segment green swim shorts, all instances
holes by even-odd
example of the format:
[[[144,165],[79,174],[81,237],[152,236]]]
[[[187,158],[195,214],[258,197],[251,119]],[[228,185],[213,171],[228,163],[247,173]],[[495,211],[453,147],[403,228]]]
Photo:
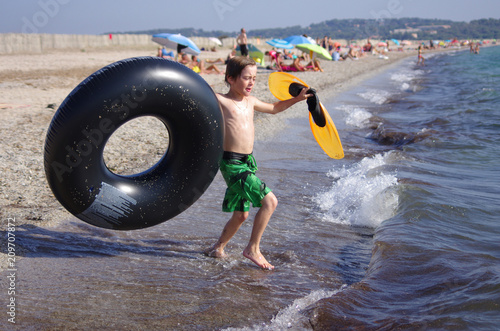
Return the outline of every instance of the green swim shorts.
[[[262,207],[261,201],[272,190],[255,175],[257,168],[255,159],[252,154],[243,154],[231,152],[224,152],[220,165],[220,169],[227,186],[222,208],[223,212],[231,212],[238,211],[245,212],[250,210],[250,201],[254,207]]]

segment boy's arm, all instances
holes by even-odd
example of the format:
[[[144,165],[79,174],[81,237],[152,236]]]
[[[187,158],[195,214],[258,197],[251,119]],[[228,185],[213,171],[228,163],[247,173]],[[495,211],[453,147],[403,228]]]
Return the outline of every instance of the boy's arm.
[[[307,94],[307,88],[303,88],[298,96],[290,99],[276,102],[272,104],[261,101],[256,98],[255,100],[254,109],[260,112],[272,114],[276,114],[283,111],[287,109],[296,103],[305,100],[313,94]]]

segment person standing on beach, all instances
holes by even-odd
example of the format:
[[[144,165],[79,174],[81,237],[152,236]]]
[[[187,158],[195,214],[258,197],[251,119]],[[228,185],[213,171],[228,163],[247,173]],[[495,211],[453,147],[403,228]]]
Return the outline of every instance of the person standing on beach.
[[[417,65],[422,64],[420,65],[425,65],[425,59],[422,54],[422,46],[421,44],[418,48],[418,56]]]
[[[276,114],[283,111],[298,102],[306,100],[310,95],[305,87],[297,97],[288,100],[276,102],[272,104],[261,101],[255,97],[250,95],[255,83],[257,70],[256,62],[252,59],[240,55],[229,60],[226,68],[225,81],[229,87],[229,91],[225,94],[216,94],[224,117],[224,128],[223,157],[220,163],[220,170],[228,187],[225,194],[222,207],[223,211],[233,213],[223,230],[219,239],[210,249],[205,252],[208,256],[222,258],[227,256],[223,249],[237,232],[242,224],[249,216],[250,202],[255,207],[261,207],[255,216],[253,227],[249,243],[243,251],[243,255],[262,268],[270,270],[275,268],[265,259],[260,250],[260,241],[266,227],[278,204],[277,198],[266,185],[255,174],[257,167],[255,160],[252,154],[254,143],[254,111],[272,114]]]
[[[248,49],[248,44],[246,32],[244,28],[243,29],[242,27],[241,32],[237,38],[236,41],[240,48],[241,55],[247,57],[248,57],[249,54]]]

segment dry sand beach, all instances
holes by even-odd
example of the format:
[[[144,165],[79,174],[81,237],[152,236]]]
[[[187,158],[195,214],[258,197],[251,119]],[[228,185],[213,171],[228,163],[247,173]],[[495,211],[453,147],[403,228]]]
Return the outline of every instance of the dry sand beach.
[[[157,49],[144,47],[121,47],[89,50],[63,50],[46,52],[41,54],[18,54],[0,55],[0,109],[2,120],[0,124],[0,163],[1,167],[0,186],[0,203],[2,231],[6,230],[8,219],[15,219],[16,226],[27,225],[49,227],[73,217],[55,199],[47,184],[43,166],[43,151],[46,132],[55,111],[69,93],[85,78],[100,68],[118,60],[140,56],[154,56]],[[134,120],[123,130],[118,131],[106,147],[107,165],[119,173],[133,172],[145,164],[152,164],[163,153],[166,139],[164,130],[156,119]],[[338,93],[383,70],[400,60],[409,56],[416,56],[416,50],[402,52],[390,52],[387,59],[382,59],[377,56],[368,55],[357,61],[350,60],[339,62],[321,61],[325,72],[301,72],[296,75],[317,89],[322,100],[332,97],[332,93]],[[284,127],[286,117],[303,116],[306,110],[297,105],[286,112],[275,116],[265,115],[256,117],[257,139],[264,139],[264,135]],[[267,81],[271,70],[258,70],[257,83],[252,93],[263,101],[272,102],[276,100],[269,91]],[[223,76],[214,74],[202,76],[216,92],[225,92],[227,88],[223,81]],[[204,59],[226,57],[230,50],[214,52],[203,52],[200,57]],[[2,249],[7,246],[1,243]],[[6,267],[2,261],[1,267]]]

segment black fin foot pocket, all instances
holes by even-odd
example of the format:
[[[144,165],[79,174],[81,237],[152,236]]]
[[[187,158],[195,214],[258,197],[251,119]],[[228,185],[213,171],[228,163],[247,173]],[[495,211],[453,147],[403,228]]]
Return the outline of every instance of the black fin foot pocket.
[[[312,116],[315,123],[320,127],[324,127],[326,124],[326,120],[321,110],[319,99],[314,89],[310,88],[307,92],[309,94],[313,94],[313,96],[307,98],[308,109]],[[298,96],[301,90],[307,86],[297,83],[291,83],[289,87],[289,93],[294,97]]]
[[[289,93],[294,97],[298,96],[303,88],[307,87],[303,85],[298,83],[291,83],[289,86]]]
[[[321,109],[320,102],[315,90],[311,88],[308,92],[308,94],[312,94],[314,95],[308,98],[307,99],[308,109],[310,112],[316,125],[320,127],[324,127],[326,124],[326,120],[323,113]]]

